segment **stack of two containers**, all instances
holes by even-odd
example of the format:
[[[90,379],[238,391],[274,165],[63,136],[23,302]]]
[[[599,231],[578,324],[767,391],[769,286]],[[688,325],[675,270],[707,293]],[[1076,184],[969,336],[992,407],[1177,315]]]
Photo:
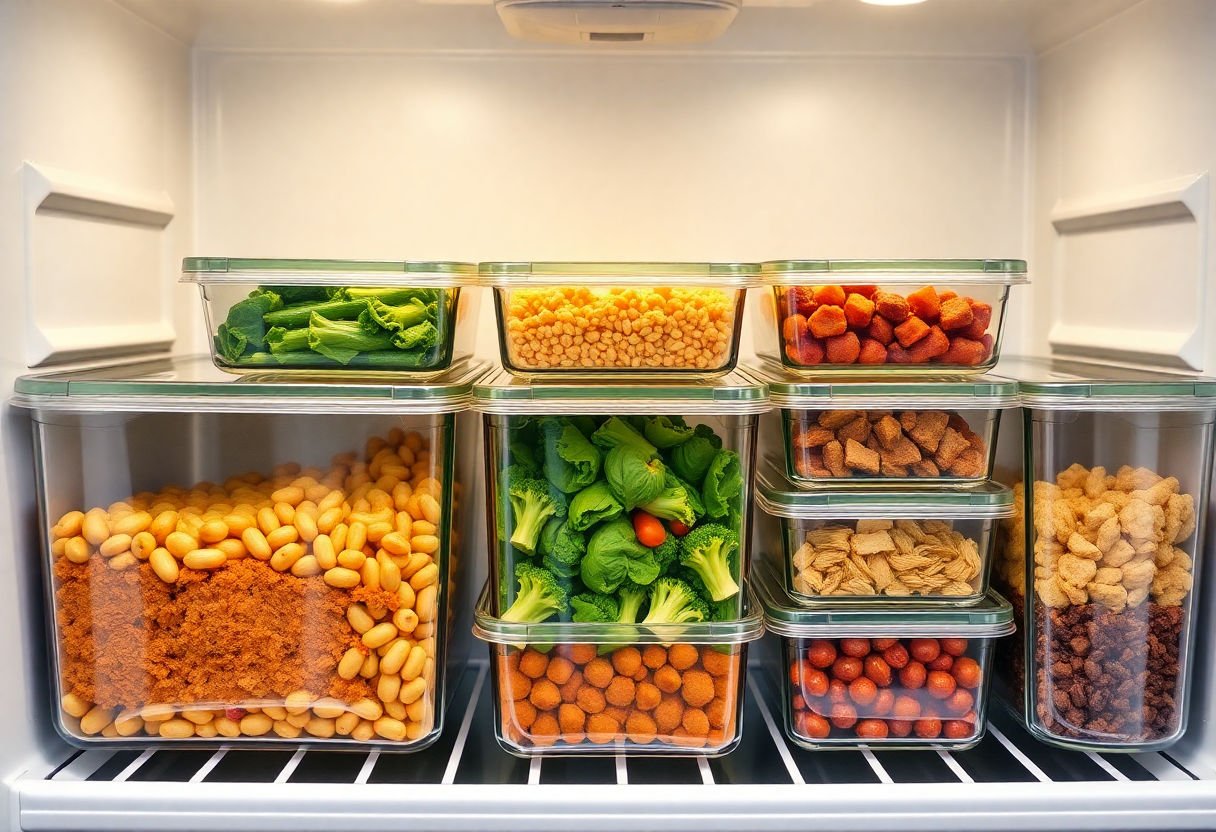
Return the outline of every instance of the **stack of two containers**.
[[[996,365],[1009,286],[1026,281],[1024,261],[799,261],[764,264],[763,273],[773,295],[760,309],[763,330],[776,333],[776,350],[762,348],[757,377],[768,384],[774,409],[764,430],[757,486],[756,589],[765,608],[767,628],[783,638],[782,673],[777,683],[788,738],[805,748],[958,749],[974,746],[983,736],[988,683],[996,640],[1015,631],[1010,603],[989,589],[989,566],[1000,520],[1014,515],[1013,492],[991,480],[1001,413],[1018,407],[1017,382],[981,374]]]

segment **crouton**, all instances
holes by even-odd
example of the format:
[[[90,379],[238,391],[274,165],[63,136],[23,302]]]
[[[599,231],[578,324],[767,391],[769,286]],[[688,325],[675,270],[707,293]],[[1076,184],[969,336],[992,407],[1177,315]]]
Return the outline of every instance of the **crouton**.
[[[886,363],[887,357],[887,351],[885,345],[874,339],[866,337],[861,340],[861,345],[858,360],[858,364],[874,365]]]
[[[845,463],[845,457],[843,445],[839,441],[833,440],[823,446],[822,455],[824,464],[834,477],[847,477],[851,474]]]
[[[843,306],[846,300],[846,293],[842,286],[836,285],[813,286],[812,288],[814,299],[818,305]]]
[[[975,478],[984,475],[984,457],[980,452],[969,447],[958,455],[948,470],[955,476],[965,478]]]
[[[944,303],[950,300],[957,298],[958,294],[952,290],[945,290],[938,293],[939,302],[944,304]]]
[[[958,334],[977,340],[983,337],[987,331],[992,319],[993,310],[991,304],[971,300],[972,322]]]
[[[817,418],[818,424],[822,427],[834,431],[855,420],[856,418],[864,416],[864,411],[854,410],[828,410],[820,412]]]
[[[908,436],[919,446],[930,453],[935,453],[947,428],[949,417],[947,413],[940,411],[922,411],[917,415],[914,427],[907,430]]]
[[[950,338],[936,325],[932,325],[925,337],[913,345],[909,350],[913,363],[927,363],[948,351],[950,344]]]
[[[809,318],[809,326],[811,334],[817,338],[826,338],[843,334],[847,329],[847,322],[843,310],[840,306],[826,305],[820,305]]]
[[[872,319],[866,333],[870,338],[885,346],[890,344],[894,339],[894,329],[891,323],[884,318],[876,315]]]
[[[877,437],[880,444],[883,449],[890,450],[903,433],[899,422],[890,415],[886,415],[874,424],[872,431]]]
[[[860,354],[860,342],[856,333],[849,332],[826,339],[826,359],[828,364],[852,364],[857,362]]]
[[[845,441],[845,465],[851,469],[870,475],[878,475],[880,468],[880,459],[879,454],[869,449],[852,438]]]
[[[940,313],[940,300],[938,294],[933,286],[926,286],[916,291],[908,294],[906,298],[912,313],[923,320],[930,323],[936,321]]]
[[[901,346],[908,348],[929,334],[929,325],[916,316],[909,316],[894,329],[895,336]]]
[[[897,364],[908,364],[913,363],[912,358],[909,352],[897,343],[893,343],[887,346],[887,362]]]
[[[817,450],[808,450],[796,456],[795,469],[799,476],[807,479],[831,477],[833,473],[824,465],[822,453]]]
[[[813,426],[795,432],[793,441],[794,447],[802,449],[820,447],[835,438],[834,431],[818,426]]]
[[[859,294],[849,294],[843,306],[846,319],[850,327],[863,328],[868,326],[873,316],[875,305],[873,301]]]
[[[947,331],[965,328],[973,322],[973,315],[971,307],[967,300],[962,298],[955,298],[942,303],[940,313],[940,325],[942,329]]]
[[[871,426],[869,421],[863,414],[856,419],[842,427],[837,432],[837,438],[842,442],[850,440],[863,444],[869,439],[871,432]]]
[[[894,443],[892,448],[881,452],[882,461],[892,466],[907,467],[922,460],[923,456],[914,443],[906,437],[902,437]]]
[[[897,294],[879,291],[875,293],[873,299],[875,303],[877,313],[892,323],[897,324],[903,322],[910,313],[910,306],[903,296]]]
[[[936,477],[940,477],[940,471],[934,462],[924,459],[910,466],[910,471],[914,476],[926,478]]]
[[[970,445],[960,433],[948,427],[943,436],[934,457],[935,463],[941,468],[948,469],[962,452],[970,449]]]
[[[882,476],[892,478],[900,478],[909,476],[909,468],[905,466],[892,465],[886,462],[882,462],[880,466],[880,472]]]

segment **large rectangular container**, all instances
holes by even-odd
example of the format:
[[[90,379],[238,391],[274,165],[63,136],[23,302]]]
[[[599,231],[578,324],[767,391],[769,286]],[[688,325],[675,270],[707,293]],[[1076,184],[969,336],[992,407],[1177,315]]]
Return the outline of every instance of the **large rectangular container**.
[[[773,289],[767,302],[755,305],[758,354],[778,360],[793,371],[818,375],[829,372],[900,374],[970,374],[984,372],[996,364],[1000,351],[1004,314],[1010,286],[1027,282],[1026,263],[1020,260],[787,260],[762,263],[762,281]]]
[[[716,757],[735,749],[742,737],[742,717],[748,643],[764,635],[762,609],[747,589],[743,614],[731,620],[654,624],[552,622],[526,623],[507,621],[490,613],[494,593],[488,584],[478,605],[473,633],[489,643],[495,707],[495,729],[499,744],[509,753],[521,757],[614,754]]]
[[[902,749],[961,750],[977,745],[984,735],[989,671],[996,642],[1015,630],[1010,603],[991,592],[976,606],[954,609],[889,607],[805,609],[782,592],[776,574],[762,567],[755,574],[756,590],[765,608],[766,629],[782,638],[782,673],[775,683],[781,697],[785,732],[793,743],[812,750]]]
[[[978,484],[989,478],[996,446],[1000,412],[1018,406],[1016,382],[991,376],[962,379],[928,377],[911,382],[872,376],[844,381],[811,381],[768,361],[748,370],[768,386],[774,410],[765,418],[763,453],[769,458],[779,451],[789,480],[799,487],[823,487],[858,484],[904,487],[911,485],[940,486]],[[778,417],[784,442],[776,442]]]
[[[503,372],[474,385],[474,409],[484,414],[487,498],[493,614],[513,617],[523,568],[540,570],[570,597],[588,593],[611,596],[640,620],[656,580],[677,578],[691,586],[705,603],[704,617],[731,619],[742,613],[742,586],[748,561],[757,416],[768,407],[765,387],[738,373],[714,379],[637,383],[553,382],[534,385]],[[560,602],[545,613],[557,620],[581,620],[578,608]]]
[[[1110,751],[1141,751],[1165,749],[1185,733],[1203,545],[1216,420],[1216,380],[1086,365],[1073,362],[1024,361],[1002,366],[1002,372],[1019,379],[1023,407],[1024,480],[1015,484],[1016,514],[1002,523],[995,562],[995,582],[1012,600],[1024,635],[1001,649],[1001,693],[1023,716],[1034,737],[1065,748]]]
[[[836,605],[899,606],[970,605],[982,601],[988,590],[991,556],[999,519],[1014,515],[1012,491],[1002,485],[987,483],[972,488],[930,491],[907,489],[874,490],[862,487],[814,491],[792,490],[772,466],[763,466],[757,480],[757,545],[784,577],[785,590],[801,605]]]
[[[653,376],[708,377],[730,373],[737,361],[747,287],[758,285],[758,265],[741,263],[528,263],[502,262],[480,264],[481,281],[494,289],[502,365],[509,371],[524,376]]]
[[[223,374],[201,358],[161,360],[18,379],[14,404],[31,412],[46,564],[45,578],[55,727],[69,743],[82,747],[194,747],[316,744],[327,747],[379,745],[385,750],[415,751],[433,743],[443,729],[445,668],[459,540],[467,535],[469,473],[453,455],[456,445],[473,446],[477,439],[468,407],[472,383],[485,367],[469,365],[427,385],[265,383]]]
[[[474,264],[454,262],[311,260],[193,257],[184,259],[182,281],[200,286],[215,366],[230,372],[281,372],[387,374],[417,378],[434,377],[473,353],[480,295]]]

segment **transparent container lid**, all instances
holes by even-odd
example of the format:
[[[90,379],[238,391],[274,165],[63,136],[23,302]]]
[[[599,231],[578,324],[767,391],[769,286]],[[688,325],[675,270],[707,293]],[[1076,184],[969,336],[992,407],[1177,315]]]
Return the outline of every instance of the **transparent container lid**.
[[[849,284],[920,284],[938,282],[945,284],[985,284],[1008,285],[1028,283],[1026,261],[1020,260],[996,259],[992,260],[948,259],[944,260],[787,260],[769,261],[761,264],[761,279],[766,285]]]
[[[764,634],[763,609],[749,583],[745,582],[744,614],[737,620],[672,624],[640,624],[569,622],[520,623],[504,621],[491,614],[490,586],[487,581],[480,594],[474,616],[473,634],[480,640],[495,644],[566,644],[577,643],[600,644],[741,644],[759,639]]]
[[[790,373],[779,363],[763,360],[744,370],[769,387],[769,399],[774,407],[806,409],[867,409],[872,410],[903,409],[1005,409],[1019,406],[1018,387],[1015,381],[990,375],[984,375],[962,379],[930,376],[911,381],[891,380],[873,376],[823,381],[811,381]]]
[[[208,356],[167,357],[90,369],[22,376],[16,382],[12,405],[41,411],[100,412],[130,411],[157,412],[328,413],[391,413],[405,415],[449,413],[468,409],[472,396],[472,384],[488,370],[486,362],[466,362],[427,382],[408,383],[363,379],[352,373],[332,374],[330,382],[318,374],[302,381],[296,376],[256,373],[237,376],[218,370]]]
[[[204,257],[190,257],[183,260],[181,282],[207,284],[320,285],[337,287],[354,286],[382,286],[386,285],[447,287],[477,284],[476,264],[450,261],[378,261]]]
[[[756,506],[771,516],[786,518],[831,520],[904,518],[927,519],[994,519],[1014,516],[1014,504],[1012,490],[998,483],[986,482],[973,487],[932,490],[886,486],[880,490],[862,484],[818,490],[795,490],[771,462],[762,465],[756,479]]]
[[[759,286],[759,265],[754,263],[632,262],[489,262],[480,264],[479,271],[482,284],[503,288],[524,288],[532,286],[577,285],[607,286],[620,285],[649,285],[736,288]]]
[[[653,415],[662,413],[744,415],[764,412],[769,409],[767,386],[738,370],[716,378],[687,380],[556,381],[532,383],[501,370],[476,384],[473,389],[473,409],[478,412],[498,414],[593,414],[608,413]]]
[[[762,562],[753,571],[754,591],[764,608],[766,630],[782,636],[797,638],[887,637],[954,637],[977,638],[1006,636],[1015,631],[1012,606],[1001,595],[991,590],[978,604],[966,607],[916,606],[901,601],[898,605],[869,604],[834,607],[828,606],[802,607],[790,598],[770,565]]]
[[[997,372],[1018,380],[1019,397],[1023,406],[1037,409],[1189,411],[1216,410],[1216,378],[1114,367],[1070,360],[1011,357],[1001,359]]]

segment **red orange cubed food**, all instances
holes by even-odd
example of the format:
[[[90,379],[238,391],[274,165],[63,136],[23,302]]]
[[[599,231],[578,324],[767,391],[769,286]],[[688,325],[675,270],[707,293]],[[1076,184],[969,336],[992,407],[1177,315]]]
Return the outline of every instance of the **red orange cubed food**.
[[[817,304],[822,305],[826,305],[843,306],[846,299],[846,293],[842,286],[836,285],[813,286],[813,295]]]
[[[847,329],[847,321],[844,311],[840,306],[828,305],[820,305],[809,318],[809,326],[811,334],[817,338],[824,338],[844,334]]]
[[[914,315],[907,318],[894,329],[895,335],[901,346],[908,348],[929,334],[929,325]]]
[[[949,331],[963,328],[972,323],[974,317],[970,303],[965,298],[953,298],[941,304],[940,325],[943,330]]]
[[[848,296],[843,307],[848,325],[855,328],[862,328],[869,325],[874,314],[875,304],[870,299],[855,293]]]
[[[851,331],[840,335],[826,339],[826,351],[827,363],[834,364],[851,364],[857,362],[860,352],[860,342],[856,334]]]
[[[929,323],[936,321],[940,313],[941,300],[934,286],[926,286],[906,296],[912,314]]]
[[[880,342],[871,338],[866,338],[861,341],[860,354],[859,352],[858,363],[863,364],[882,364],[887,362],[887,348]]]
[[[978,340],[986,334],[992,319],[993,310],[991,305],[983,302],[973,301],[971,307],[973,317],[972,322],[958,334]]]
[[[873,297],[876,307],[876,312],[894,324],[902,323],[910,313],[910,308],[906,299],[902,295],[879,291]]]

